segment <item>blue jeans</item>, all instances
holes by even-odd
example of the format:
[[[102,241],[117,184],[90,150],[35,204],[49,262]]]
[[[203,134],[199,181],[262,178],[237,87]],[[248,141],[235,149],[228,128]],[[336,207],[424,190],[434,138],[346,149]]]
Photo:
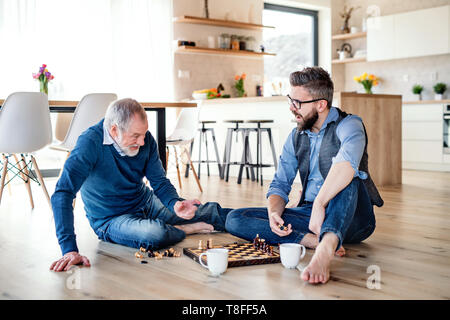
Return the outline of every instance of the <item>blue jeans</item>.
[[[193,219],[187,220],[179,217],[173,212],[164,206],[160,200],[152,193],[145,206],[137,212],[128,213],[113,218],[107,221],[94,231],[100,240],[136,248],[144,247],[145,248],[157,249],[167,247],[183,240],[186,236],[185,232],[173,226],[200,222],[204,222],[213,225],[215,230],[221,231],[225,231],[225,223],[227,215],[232,209],[221,208],[220,204],[213,202],[209,202],[199,206]]]
[[[367,190],[362,181],[358,178],[354,178],[351,183],[333,198],[329,203],[325,211],[325,218],[320,231],[319,242],[326,232],[331,232],[337,235],[339,242],[337,249],[344,243],[358,243],[369,237],[373,232],[375,228],[375,218],[372,205]],[[312,233],[309,229],[309,224],[312,208],[312,203],[304,204],[300,207],[290,208],[286,208],[282,216],[286,226],[292,224],[292,232],[287,236],[281,237],[272,232],[269,223],[267,208],[247,208],[235,209],[228,214],[225,227],[228,232],[238,237],[251,241],[254,239],[257,234],[271,244],[288,243],[300,243],[304,236],[308,233]]]

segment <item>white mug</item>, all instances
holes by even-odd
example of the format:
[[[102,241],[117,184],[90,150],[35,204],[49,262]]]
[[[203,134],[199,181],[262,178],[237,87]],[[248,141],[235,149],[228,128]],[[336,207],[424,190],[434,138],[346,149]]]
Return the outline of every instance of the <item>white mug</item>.
[[[280,244],[280,255],[281,261],[284,267],[292,269],[292,268],[296,268],[300,261],[304,256],[306,252],[306,248],[302,245],[297,243],[282,243],[284,244]]]
[[[228,249],[222,248],[213,248],[215,249],[210,249],[204,252],[199,255],[199,261],[201,265],[209,270],[213,276],[218,276],[226,271],[228,264]],[[204,264],[202,260],[203,255],[206,255],[207,259],[207,265]]]

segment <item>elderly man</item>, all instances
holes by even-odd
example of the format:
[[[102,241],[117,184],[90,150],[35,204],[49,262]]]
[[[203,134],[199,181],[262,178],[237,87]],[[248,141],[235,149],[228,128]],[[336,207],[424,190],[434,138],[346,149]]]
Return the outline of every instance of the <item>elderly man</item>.
[[[158,155],[157,144],[148,130],[147,116],[141,105],[133,99],[123,99],[114,102],[109,106],[104,119],[84,132],[79,138],[75,147],[68,158],[51,199],[57,236],[63,257],[52,264],[50,268],[55,271],[63,271],[76,264],[90,265],[89,260],[78,253],[74,230],[73,201],[80,189],[89,222],[96,235],[102,240],[136,248],[144,247],[154,249],[165,247],[183,240],[187,234],[198,233],[206,233],[215,230],[223,231],[227,213],[232,209],[222,209],[219,204],[210,202],[203,205],[197,200],[185,200],[179,197],[175,189],[166,176]],[[143,182],[145,176],[154,190],[147,187]]]
[[[291,91],[288,97],[290,111],[294,114],[298,127],[293,129],[284,146],[276,173],[267,193],[268,201],[268,208],[249,208],[237,209],[229,213],[226,223],[227,231],[237,236],[251,240],[257,234],[271,244],[291,242],[299,243],[316,250],[309,264],[302,272],[302,279],[313,283],[324,283],[328,281],[330,264],[334,254],[343,255],[342,243],[356,243],[362,241],[371,235],[375,228],[373,205],[381,206],[383,202],[368,172],[367,137],[361,118],[351,115],[331,106],[333,95],[333,83],[328,73],[319,66],[292,73],[290,77]],[[294,208],[286,208],[291,186],[298,172],[303,186],[299,205]]]

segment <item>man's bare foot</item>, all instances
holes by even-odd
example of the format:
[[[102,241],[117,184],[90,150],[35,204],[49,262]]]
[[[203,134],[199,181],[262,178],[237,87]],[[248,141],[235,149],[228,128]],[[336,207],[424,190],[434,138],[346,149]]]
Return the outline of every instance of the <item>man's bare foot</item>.
[[[332,233],[326,233],[317,247],[315,252],[310,262],[306,268],[302,271],[301,278],[305,281],[309,281],[310,284],[325,283],[329,280],[330,274],[330,265],[335,252],[335,249],[338,244],[338,239],[336,235]]]
[[[335,253],[335,255],[340,256],[338,257],[342,257],[345,256],[346,252],[343,246],[341,246]]]
[[[184,231],[186,234],[203,233],[209,233],[213,231],[214,231],[214,227],[211,225],[204,222],[198,222],[196,223],[180,225],[175,225],[173,226],[177,228]]]
[[[301,239],[303,240],[299,243],[310,249],[315,249],[318,245],[319,241],[318,240],[318,236],[314,234],[310,233],[308,233]],[[335,254],[338,256],[343,257],[345,254],[346,253],[344,248],[342,245],[336,252]]]

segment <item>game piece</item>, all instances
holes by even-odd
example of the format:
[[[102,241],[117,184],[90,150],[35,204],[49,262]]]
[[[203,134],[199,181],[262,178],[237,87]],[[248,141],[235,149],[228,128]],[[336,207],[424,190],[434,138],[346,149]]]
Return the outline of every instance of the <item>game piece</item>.
[[[143,257],[142,253],[138,252],[136,252],[135,255],[136,258],[143,259]]]
[[[213,248],[213,242],[212,238],[211,238],[207,240],[207,249],[209,249]]]
[[[152,250],[150,249],[148,249],[148,257],[153,258],[151,257],[155,257],[155,256]]]
[[[143,261],[142,259],[141,264],[147,264],[148,262],[144,260]]]
[[[279,224],[278,226],[280,230],[287,231],[288,229],[289,228],[283,225]]]
[[[144,252],[148,251],[143,247],[140,247],[140,252],[146,253]]]
[[[199,240],[198,250],[199,249],[203,249],[203,247],[202,240]]]
[[[254,248],[256,248],[259,243],[259,234],[257,234],[253,241]]]

